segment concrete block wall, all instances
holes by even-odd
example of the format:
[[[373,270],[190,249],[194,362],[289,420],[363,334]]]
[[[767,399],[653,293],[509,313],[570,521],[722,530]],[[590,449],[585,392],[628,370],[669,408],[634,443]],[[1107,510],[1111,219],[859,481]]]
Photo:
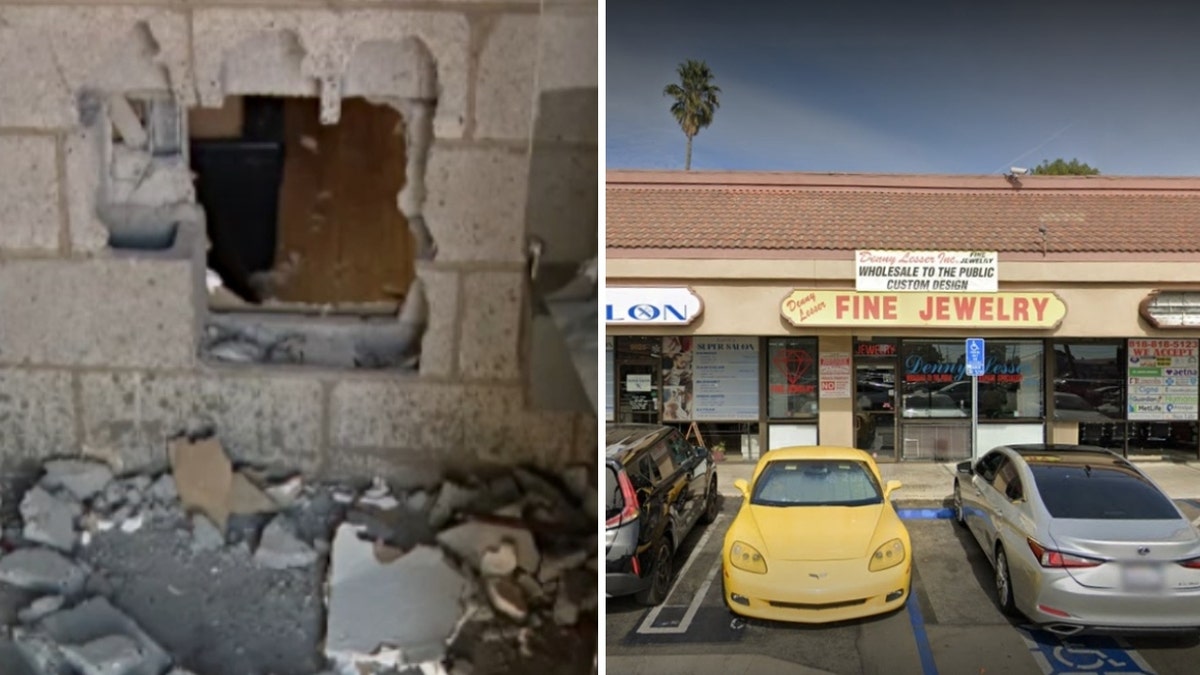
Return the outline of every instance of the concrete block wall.
[[[596,252],[596,5],[595,0],[378,2],[363,0],[266,0],[243,3],[155,0],[0,2],[0,243],[0,463],[82,453],[105,457],[127,469],[165,463],[165,440],[193,419],[212,423],[234,457],[330,474],[382,473],[410,482],[432,480],[440,466],[529,461],[548,466],[595,460],[597,424],[595,414],[536,411],[530,404],[525,235],[534,230],[563,241],[548,254],[581,259]],[[152,257],[112,251],[98,209],[108,139],[79,105],[88,94],[167,92],[182,106],[219,106],[226,95],[253,93],[318,97],[335,118],[339,96],[359,94],[385,101],[436,96],[424,185],[404,198],[418,203],[438,253],[418,263],[419,285],[429,306],[419,374],[296,367],[209,365],[196,355],[205,316],[202,257],[193,250]],[[572,233],[563,234],[548,222],[569,211]],[[411,62],[408,70],[395,70],[397,57]]]

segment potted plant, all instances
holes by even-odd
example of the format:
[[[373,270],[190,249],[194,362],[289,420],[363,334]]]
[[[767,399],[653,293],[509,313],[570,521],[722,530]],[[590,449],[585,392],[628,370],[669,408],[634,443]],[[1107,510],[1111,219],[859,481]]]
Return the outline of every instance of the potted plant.
[[[712,456],[715,462],[723,462],[725,459],[725,446],[724,442],[717,442],[710,449]]]

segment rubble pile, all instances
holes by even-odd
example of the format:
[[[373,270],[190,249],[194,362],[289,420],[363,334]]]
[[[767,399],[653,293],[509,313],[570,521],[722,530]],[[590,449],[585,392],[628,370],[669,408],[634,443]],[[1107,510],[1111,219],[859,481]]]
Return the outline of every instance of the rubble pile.
[[[595,471],[581,465],[553,475],[522,467],[446,478],[440,485],[401,492],[379,479],[358,484],[309,481],[304,476],[233,465],[216,439],[176,439],[169,448],[170,469],[162,474],[117,476],[104,462],[72,458],[47,462],[35,485],[4,500],[19,499],[19,522],[6,523],[0,552],[0,673],[7,675],[225,675],[231,673],[274,675],[471,674],[520,672],[589,673],[595,668],[598,593]]]

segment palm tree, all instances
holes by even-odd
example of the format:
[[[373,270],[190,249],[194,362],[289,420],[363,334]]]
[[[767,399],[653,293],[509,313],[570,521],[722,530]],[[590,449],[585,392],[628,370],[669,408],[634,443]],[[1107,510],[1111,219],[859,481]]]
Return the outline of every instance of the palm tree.
[[[690,170],[693,137],[702,129],[710,125],[719,103],[720,88],[712,84],[713,74],[704,61],[689,59],[679,65],[677,70],[680,80],[679,84],[673,83],[665,86],[663,94],[674,98],[670,110],[687,137],[687,147],[685,170]]]

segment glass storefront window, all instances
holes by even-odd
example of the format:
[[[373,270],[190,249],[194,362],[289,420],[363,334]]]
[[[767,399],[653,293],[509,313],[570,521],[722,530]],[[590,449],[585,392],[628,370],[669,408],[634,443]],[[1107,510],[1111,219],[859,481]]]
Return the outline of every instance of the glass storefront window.
[[[790,337],[786,338],[771,338],[768,342],[768,413],[771,419],[816,419],[818,415],[818,340],[814,337]]]
[[[1074,342],[1054,343],[1054,403],[1056,420],[1086,423],[1104,422],[1125,417],[1125,372],[1126,348],[1123,341],[1097,342]]]
[[[972,406],[971,378],[965,374],[965,341],[903,340],[901,347],[901,414],[907,418],[969,418]],[[990,340],[986,340],[985,373],[978,378],[979,403],[978,410],[980,420],[1041,419],[1044,413],[1042,377],[1043,367],[1043,347],[1040,341]]]

